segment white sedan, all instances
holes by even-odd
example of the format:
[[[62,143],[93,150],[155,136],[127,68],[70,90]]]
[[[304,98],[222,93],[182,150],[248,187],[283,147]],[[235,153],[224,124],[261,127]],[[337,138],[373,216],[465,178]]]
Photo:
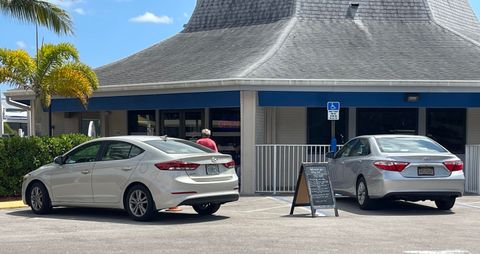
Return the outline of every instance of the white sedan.
[[[158,210],[183,205],[191,205],[199,215],[211,215],[219,209],[221,204],[238,200],[239,196],[238,178],[235,172],[235,164],[230,155],[221,154],[189,141],[173,138],[145,136],[125,136],[123,137],[102,138],[87,142],[56,158],[53,163],[41,167],[24,176],[22,191],[23,202],[31,207],[34,213],[45,214],[51,211],[52,207],[61,206],[111,208],[125,209],[134,220],[150,220]]]

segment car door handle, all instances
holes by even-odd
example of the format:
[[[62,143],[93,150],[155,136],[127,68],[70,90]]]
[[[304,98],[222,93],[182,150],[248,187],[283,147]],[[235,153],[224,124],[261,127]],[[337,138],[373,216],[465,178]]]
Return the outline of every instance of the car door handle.
[[[123,167],[122,170],[124,171],[128,171],[132,170],[132,167]]]
[[[91,172],[87,170],[84,171],[81,171],[82,174],[88,174]]]

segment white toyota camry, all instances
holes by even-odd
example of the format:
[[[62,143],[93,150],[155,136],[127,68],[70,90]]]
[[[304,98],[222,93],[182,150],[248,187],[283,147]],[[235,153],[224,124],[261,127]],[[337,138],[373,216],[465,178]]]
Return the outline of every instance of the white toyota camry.
[[[53,163],[41,167],[24,176],[22,191],[23,202],[31,207],[33,213],[42,214],[50,212],[52,207],[63,206],[113,208],[125,209],[134,220],[150,220],[158,210],[181,205],[191,205],[199,215],[210,215],[216,212],[222,204],[239,200],[238,178],[235,172],[235,164],[230,155],[221,154],[189,141],[173,138],[145,136],[126,136],[121,137],[102,138],[87,142],[56,158]]]

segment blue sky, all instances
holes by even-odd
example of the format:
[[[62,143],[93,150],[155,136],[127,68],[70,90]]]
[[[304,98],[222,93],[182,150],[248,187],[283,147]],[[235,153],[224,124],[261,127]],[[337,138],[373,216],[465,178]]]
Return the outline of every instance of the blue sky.
[[[178,33],[187,22],[194,9],[196,0],[48,0],[64,8],[72,15],[74,22],[75,36],[64,36],[60,37],[40,27],[40,41],[55,43],[67,41],[73,43],[80,52],[81,60],[92,67],[98,67],[130,55]],[[23,48],[33,54],[35,46],[35,27],[29,24],[21,23],[10,17],[0,14],[0,48]],[[480,0],[469,0],[478,17],[480,13]],[[5,90],[6,86],[0,86],[0,89]]]

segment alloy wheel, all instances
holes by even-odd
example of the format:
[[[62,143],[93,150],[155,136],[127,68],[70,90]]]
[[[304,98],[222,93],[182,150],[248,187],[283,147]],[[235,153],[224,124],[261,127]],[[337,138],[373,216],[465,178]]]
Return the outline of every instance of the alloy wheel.
[[[31,205],[34,210],[41,210],[43,206],[43,195],[42,190],[38,187],[37,186],[33,188],[32,187],[30,199],[31,201]]]
[[[136,190],[131,193],[129,200],[129,206],[130,210],[134,216],[138,217],[142,217],[143,216],[147,213],[148,205],[148,201],[147,194],[141,190]]]
[[[365,185],[363,181],[362,181],[358,184],[357,193],[357,199],[359,204],[362,205],[364,204],[366,197],[366,189]]]

